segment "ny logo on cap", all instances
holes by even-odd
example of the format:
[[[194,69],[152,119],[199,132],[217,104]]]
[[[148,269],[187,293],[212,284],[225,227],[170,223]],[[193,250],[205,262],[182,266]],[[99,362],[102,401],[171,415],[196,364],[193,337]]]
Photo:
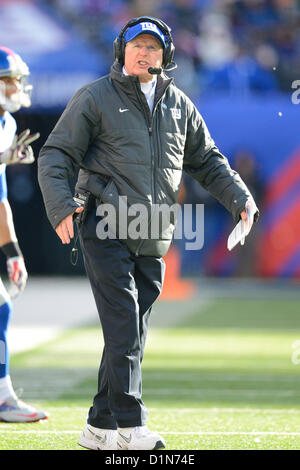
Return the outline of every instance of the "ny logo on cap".
[[[141,25],[143,30],[151,30],[157,34],[162,38],[162,41],[164,41],[164,36],[159,29],[156,24],[149,22],[142,22]]]

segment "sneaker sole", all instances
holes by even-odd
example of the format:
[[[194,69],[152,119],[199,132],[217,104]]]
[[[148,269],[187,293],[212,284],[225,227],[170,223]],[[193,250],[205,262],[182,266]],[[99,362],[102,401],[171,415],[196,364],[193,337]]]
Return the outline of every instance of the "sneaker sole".
[[[18,423],[20,424],[25,423],[29,423],[38,422],[43,420],[47,420],[48,418],[48,416],[45,417],[34,419],[18,421],[14,420],[15,421],[10,420],[6,420],[2,418],[0,418],[0,422],[9,423]]]
[[[125,448],[119,444],[118,445],[118,449],[116,449],[120,451],[133,450],[157,450],[166,448],[166,447],[165,443],[159,440],[159,441],[156,442],[155,446],[151,449],[131,449]]]
[[[157,441],[154,448],[151,450],[157,450],[165,448],[167,446],[161,441]]]
[[[96,444],[95,443],[94,441],[87,439],[86,439],[81,436],[78,441],[78,445],[89,450],[97,450],[95,451],[102,450],[116,450],[118,449],[103,447],[101,449],[101,446]]]

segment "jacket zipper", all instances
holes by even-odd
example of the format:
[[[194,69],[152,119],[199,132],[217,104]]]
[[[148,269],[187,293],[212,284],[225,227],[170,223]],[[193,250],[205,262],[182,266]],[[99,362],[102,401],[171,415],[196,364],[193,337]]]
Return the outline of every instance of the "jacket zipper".
[[[152,122],[153,120],[151,115],[149,119],[147,108],[145,108],[143,101],[142,101],[140,96],[140,92],[136,83],[134,85],[135,87],[137,96],[144,114],[144,116],[146,120],[148,130],[150,142],[151,160],[151,179],[152,199],[152,203],[155,199],[155,192],[154,175],[155,171],[154,152],[152,139],[153,139],[152,133],[153,131],[152,126]],[[144,238],[143,240],[142,238],[136,250],[135,255],[138,256],[141,247],[144,242]],[[150,223],[149,221],[148,226],[148,228]],[[151,217],[150,220],[151,222]]]
[[[159,131],[159,113],[156,118],[156,129],[157,147],[157,165],[158,169],[160,167],[161,155],[161,149]],[[157,102],[154,110],[153,113],[155,112],[158,105],[160,101],[159,99],[158,104]]]
[[[152,199],[152,204],[156,204],[156,177],[155,179],[156,173],[156,168],[157,166],[155,162],[155,156],[153,142],[153,117],[156,111],[158,104],[161,100],[161,98],[158,100],[149,119],[147,110],[146,110],[144,105],[140,97],[138,88],[136,84],[135,84],[137,95],[140,103],[144,112],[144,116],[146,117],[146,122],[147,122],[150,141],[151,157],[151,177]],[[157,118],[156,129],[158,148],[158,155],[157,159],[159,164],[160,152],[160,146],[158,134],[158,120]],[[136,250],[136,256],[138,256],[140,250],[143,243],[144,243],[144,239],[142,239]],[[150,225],[153,215],[152,210],[151,213],[150,220],[148,224],[148,229]]]
[[[150,117],[147,109],[146,109],[142,100],[141,101],[140,92],[136,83],[134,83],[138,99],[142,108],[147,125],[150,140],[151,158],[151,168],[153,171],[154,167],[154,151],[152,141],[152,134],[153,130],[152,125],[153,120],[151,114]],[[152,177],[151,188],[152,186],[152,199],[154,199],[154,195],[155,195],[154,191],[153,178],[153,174],[151,173]]]

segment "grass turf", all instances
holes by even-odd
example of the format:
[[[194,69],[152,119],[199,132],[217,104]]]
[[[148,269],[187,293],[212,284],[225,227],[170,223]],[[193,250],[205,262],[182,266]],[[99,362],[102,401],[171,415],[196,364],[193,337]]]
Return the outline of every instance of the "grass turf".
[[[300,449],[300,384],[299,367],[292,362],[293,345],[296,340],[300,340],[299,301],[261,299],[257,300],[225,299],[212,302],[194,311],[179,327],[167,329],[150,328],[143,368],[143,396],[149,411],[149,427],[160,431],[167,441],[167,449]],[[24,387],[23,399],[50,412],[50,419],[46,422],[27,424],[12,424],[0,423],[0,449],[80,449],[77,440],[85,421],[87,412],[96,391],[97,370],[103,344],[101,332],[98,326],[71,330],[59,338],[32,351],[14,355],[11,362],[12,376],[15,388]]]

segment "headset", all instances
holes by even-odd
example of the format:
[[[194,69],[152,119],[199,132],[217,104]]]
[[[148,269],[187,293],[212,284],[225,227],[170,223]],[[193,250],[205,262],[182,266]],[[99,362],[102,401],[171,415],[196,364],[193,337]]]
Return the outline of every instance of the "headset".
[[[153,23],[163,32],[166,37],[166,46],[163,50],[163,60],[162,65],[163,69],[169,71],[175,69],[177,66],[173,60],[175,48],[172,37],[171,32],[171,28],[165,23],[161,20],[153,17],[144,16],[146,17],[138,17],[130,20],[123,28],[119,34],[114,41],[114,58],[122,65],[124,65],[125,49],[124,35],[127,30],[131,27],[139,23],[144,22],[149,22]]]

